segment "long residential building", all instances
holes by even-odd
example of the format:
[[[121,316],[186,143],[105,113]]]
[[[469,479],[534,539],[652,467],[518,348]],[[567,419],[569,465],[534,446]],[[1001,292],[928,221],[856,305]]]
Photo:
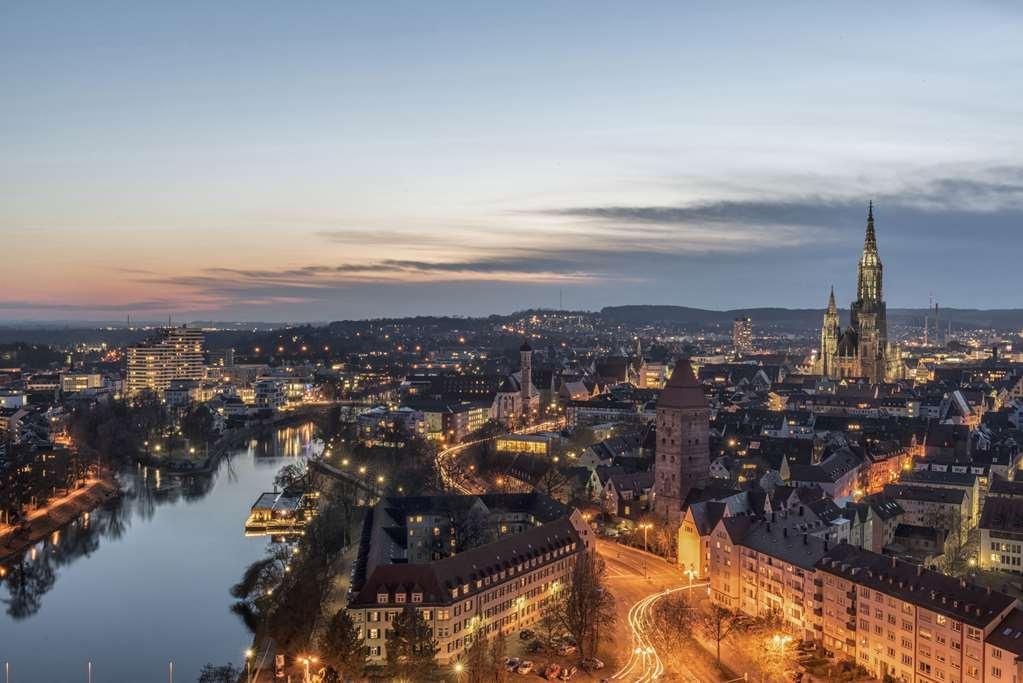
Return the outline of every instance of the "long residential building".
[[[386,643],[391,621],[408,605],[414,606],[428,623],[439,646],[438,663],[444,666],[460,659],[474,638],[509,634],[540,619],[542,605],[564,586],[578,556],[593,546],[593,535],[580,513],[535,492],[528,494],[491,494],[476,496],[390,497],[382,499],[367,515],[347,606],[369,651],[370,663],[386,662]],[[474,540],[465,536],[475,528]]]
[[[126,389],[128,394],[133,396],[147,390],[162,396],[173,380],[202,380],[204,375],[204,356],[203,352],[204,336],[201,330],[182,326],[162,329],[152,338],[140,344],[128,347],[126,355],[127,367]]]
[[[1018,683],[1023,680],[1023,611],[1015,597],[847,543],[832,545],[809,531],[799,534],[799,521],[790,515],[772,522],[748,514],[721,518],[710,538],[710,593],[713,603],[755,617],[772,614],[781,618],[790,630],[865,668],[873,678],[911,683]]]

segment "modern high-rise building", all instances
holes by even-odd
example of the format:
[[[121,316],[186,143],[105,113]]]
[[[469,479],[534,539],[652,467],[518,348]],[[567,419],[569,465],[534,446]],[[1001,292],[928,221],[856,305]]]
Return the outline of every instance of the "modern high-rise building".
[[[740,356],[749,354],[753,351],[752,330],[752,321],[750,317],[746,316],[742,316],[734,319],[733,323],[732,336],[733,349],[736,355]]]
[[[709,482],[709,425],[710,413],[707,400],[689,362],[681,359],[676,365],[670,379],[658,399],[656,411],[656,449],[654,492],[654,512],[667,522],[672,538],[681,523],[684,503],[692,489],[705,487]]]
[[[181,326],[162,329],[152,338],[140,344],[128,348],[126,356],[127,364],[126,388],[128,395],[133,396],[148,389],[162,396],[173,380],[202,380],[204,375],[204,357],[203,352],[204,336],[201,330]]]
[[[847,377],[864,378],[875,384],[898,376],[898,350],[888,343],[886,305],[883,296],[883,268],[878,252],[872,206],[872,202],[869,207],[864,245],[858,267],[857,299],[851,304],[850,325],[845,331],[840,330],[839,314],[835,303],[833,287],[823,321],[820,350],[815,372],[834,379]]]

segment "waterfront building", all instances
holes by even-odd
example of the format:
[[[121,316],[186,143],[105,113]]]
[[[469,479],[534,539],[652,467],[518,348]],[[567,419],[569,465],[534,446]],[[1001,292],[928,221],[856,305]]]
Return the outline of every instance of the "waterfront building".
[[[181,326],[162,329],[153,337],[142,343],[128,348],[126,353],[127,371],[126,388],[128,395],[133,396],[147,390],[162,396],[173,380],[189,380],[202,381],[204,374],[204,359],[203,352],[204,336],[201,330]]]

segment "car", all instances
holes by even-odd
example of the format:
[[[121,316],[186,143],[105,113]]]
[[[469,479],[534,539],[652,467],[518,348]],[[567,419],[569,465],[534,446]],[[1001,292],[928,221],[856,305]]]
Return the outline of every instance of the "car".
[[[573,654],[577,651],[577,647],[574,644],[564,643],[557,647],[556,651],[559,656],[568,656]]]
[[[528,654],[536,654],[544,650],[544,646],[540,641],[534,640],[529,643],[525,648]]]
[[[561,671],[561,666],[556,663],[550,663],[543,669],[542,673],[542,677],[548,680],[555,680],[559,675]]]
[[[577,642],[575,638],[572,634],[566,632],[561,637],[560,635],[560,640],[565,643],[573,645],[577,645]]]
[[[533,662],[529,660],[523,660],[516,669],[516,672],[521,675],[526,675],[530,674],[533,670],[534,666]]]
[[[604,668],[605,663],[595,657],[589,657],[584,659],[580,663],[580,667],[587,671],[596,671]]]
[[[508,672],[512,672],[516,671],[522,660],[516,657],[510,657],[505,659],[505,667]]]
[[[529,629],[524,629],[520,631],[519,636],[521,640],[531,640],[535,637],[535,633]]]
[[[561,672],[559,676],[560,680],[571,680],[578,672],[577,668],[573,666],[566,666]]]

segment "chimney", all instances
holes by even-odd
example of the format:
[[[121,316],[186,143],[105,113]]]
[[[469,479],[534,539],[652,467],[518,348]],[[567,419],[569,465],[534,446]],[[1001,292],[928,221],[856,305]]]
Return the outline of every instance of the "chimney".
[[[825,538],[823,548],[826,553],[828,550],[828,542]]]
[[[803,516],[804,514],[804,507],[801,505],[800,504],[798,511],[799,516]]]
[[[803,543],[804,545],[808,545],[808,535],[809,534],[805,533],[803,535]]]
[[[784,527],[783,530],[783,537],[787,538],[788,534],[787,533],[788,530],[787,527]]]
[[[897,564],[897,561],[895,556],[893,555],[891,558],[891,564],[892,568],[896,568]]]
[[[917,568],[917,575],[918,577],[922,576],[923,572],[924,569],[922,565],[918,565]]]
[[[962,588],[966,588],[967,584],[965,578],[961,578],[960,581],[960,587]]]

